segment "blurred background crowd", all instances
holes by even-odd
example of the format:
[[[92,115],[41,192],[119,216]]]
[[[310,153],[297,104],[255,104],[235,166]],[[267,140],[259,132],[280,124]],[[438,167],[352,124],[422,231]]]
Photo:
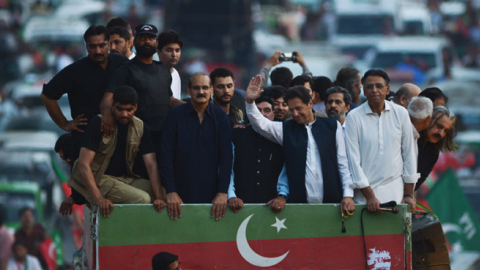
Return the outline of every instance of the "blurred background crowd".
[[[274,51],[288,52],[300,51],[314,76],[327,76],[333,81],[338,70],[342,67],[352,65],[362,73],[371,68],[384,68],[392,79],[391,90],[396,91],[403,83],[411,82],[423,88],[437,86],[449,97],[448,107],[459,117],[458,152],[442,154],[421,195],[425,195],[439,176],[449,168],[453,168],[465,195],[480,218],[480,109],[479,89],[480,83],[480,0],[214,0],[204,1],[182,0],[0,0],[0,204],[8,205],[6,223],[12,230],[19,227],[18,211],[26,206],[33,209],[36,221],[43,224],[47,233],[57,245],[57,265],[71,261],[74,247],[80,247],[81,211],[68,220],[59,218],[58,209],[68,192],[65,182],[69,169],[53,151],[57,137],[65,132],[56,126],[48,115],[40,98],[42,86],[63,68],[86,55],[83,34],[89,25],[105,24],[110,18],[118,16],[125,18],[133,28],[142,23],[155,24],[160,31],[172,29],[181,34],[185,42],[180,63],[176,67],[182,79],[182,95],[187,97],[186,86],[190,75],[199,71],[208,73],[216,67],[223,66],[230,68],[235,74],[237,88],[245,89],[250,78],[259,72]],[[278,65],[290,68],[294,76],[301,75],[302,69],[298,64],[287,62]],[[65,116],[70,116],[68,99],[66,95],[58,101]]]

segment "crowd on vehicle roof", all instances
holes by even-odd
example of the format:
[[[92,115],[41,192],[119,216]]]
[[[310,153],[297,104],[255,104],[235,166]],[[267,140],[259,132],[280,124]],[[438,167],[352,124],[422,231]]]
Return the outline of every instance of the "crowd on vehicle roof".
[[[141,24],[132,29],[125,19],[115,17],[105,26],[90,26],[84,36],[88,55],[63,69],[43,86],[41,97],[53,121],[67,133],[59,138],[54,150],[72,167],[69,182],[73,194],[61,204],[61,215],[71,214],[73,204],[98,205],[101,215],[108,217],[116,204],[152,204],[159,213],[166,208],[170,219],[182,218],[181,204],[212,204],[211,217],[220,220],[230,208],[236,214],[247,202],[268,204],[274,212],[279,212],[290,203],[339,203],[343,212],[353,212],[356,204],[366,204],[369,211],[380,212],[380,204],[391,201],[408,204],[413,213],[416,207],[415,192],[433,169],[440,152],[455,151],[456,116],[446,107],[448,99],[440,89],[433,87],[422,90],[414,84],[405,84],[398,89],[391,89],[389,75],[384,70],[372,69],[362,74],[354,67],[345,67],[339,70],[334,81],[309,69],[301,53],[296,51],[291,54],[275,52],[245,90],[235,88],[235,74],[227,67],[217,67],[210,74],[198,72],[190,77],[187,88],[189,97],[181,100],[181,81],[175,67],[179,61],[184,43],[180,34],[172,30],[159,33],[155,25]],[[292,61],[302,66],[303,74],[296,77],[285,67],[270,70],[283,61]],[[68,94],[72,120],[68,121],[57,102],[64,94]],[[12,248],[15,255],[19,245],[16,241]],[[28,254],[37,255],[27,245]],[[360,97],[362,87],[366,101]],[[0,257],[3,263],[9,257]],[[156,53],[160,61],[153,60]],[[268,86],[269,73],[272,85]]]

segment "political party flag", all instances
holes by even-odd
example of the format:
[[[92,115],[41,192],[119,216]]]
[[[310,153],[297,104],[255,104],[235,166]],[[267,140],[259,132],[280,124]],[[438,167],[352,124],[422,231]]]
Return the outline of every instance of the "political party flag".
[[[57,269],[56,264],[56,258],[57,256],[55,248],[55,244],[52,240],[51,238],[47,238],[39,245],[40,252],[42,256],[47,264],[48,268],[48,270],[55,270]]]
[[[443,230],[446,235],[453,252],[464,251],[480,251],[480,224],[473,211],[471,206],[458,183],[456,176],[452,170],[448,170],[436,183],[426,197],[427,202],[438,217],[442,224]]]
[[[152,205],[115,205],[113,212],[108,218],[98,216],[96,230],[87,234],[95,236],[98,249],[97,263],[100,270],[117,269],[150,269],[152,256],[163,251],[178,255],[183,269],[365,269],[367,264],[370,269],[406,269],[406,257],[411,255],[410,244],[406,242],[410,216],[405,205],[398,205],[400,213],[394,214],[388,212],[372,213],[365,211],[363,218],[367,259],[364,254],[364,245],[361,229],[360,213],[364,206],[357,205],[354,214],[344,220],[346,232],[342,234],[342,221],[339,204],[296,204],[286,206],[281,213],[272,213],[271,208],[264,205],[247,205],[236,214],[228,209],[226,215],[219,221],[210,218],[211,205],[182,205],[182,217],[174,221],[169,218],[165,209],[162,213],[156,213]]]

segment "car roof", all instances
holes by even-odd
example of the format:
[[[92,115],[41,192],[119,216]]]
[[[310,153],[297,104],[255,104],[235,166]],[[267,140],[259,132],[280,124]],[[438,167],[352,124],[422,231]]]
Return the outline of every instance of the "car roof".
[[[40,162],[44,161],[48,162],[50,161],[50,157],[48,153],[43,152],[23,151],[4,151],[0,150],[0,162],[2,165],[9,164],[23,164],[30,165],[30,161],[36,162]]]
[[[376,48],[377,52],[430,52],[438,50],[445,46],[449,45],[448,40],[444,38],[430,37],[394,37],[384,39],[377,43]]]
[[[33,16],[25,25],[23,35],[25,42],[29,42],[42,40],[55,41],[61,40],[74,41],[79,41],[83,39],[83,35],[85,31],[89,27],[89,23],[86,20],[77,18],[61,18],[49,16]]]
[[[40,97],[40,95],[42,92],[42,86],[40,85],[34,85],[22,84],[15,88],[13,94],[13,98],[17,99],[22,97],[29,96],[36,96]]]
[[[58,138],[57,134],[53,132],[41,131],[37,132],[33,132],[9,131],[0,134],[0,148],[3,150],[31,150],[48,151],[52,151]]]

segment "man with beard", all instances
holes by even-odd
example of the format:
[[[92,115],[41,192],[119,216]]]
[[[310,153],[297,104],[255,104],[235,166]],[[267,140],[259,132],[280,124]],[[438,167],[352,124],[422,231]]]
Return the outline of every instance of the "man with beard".
[[[181,203],[212,203],[211,219],[215,216],[218,221],[224,216],[227,203],[227,194],[232,168],[232,132],[229,126],[229,121],[227,116],[221,108],[209,102],[212,91],[211,81],[207,74],[199,72],[192,75],[189,81],[187,90],[191,98],[190,102],[170,110],[166,119],[162,147],[160,172],[167,195],[168,212],[171,219],[176,219],[181,216]]]
[[[232,128],[243,121],[243,112],[235,106],[231,104],[231,100],[234,94],[235,85],[234,76],[233,72],[229,69],[224,67],[220,67],[215,69],[210,73],[210,77],[213,87],[213,98],[212,103],[215,104],[224,110],[227,114],[229,119],[230,125]]]
[[[264,91],[265,95],[271,98],[273,102],[274,108],[273,106],[274,114],[274,120],[282,122],[285,121],[291,117],[290,114],[288,106],[285,100],[286,92],[285,88],[279,85],[275,85],[268,87],[264,88]]]
[[[178,64],[181,56],[181,52],[183,45],[183,40],[181,36],[174,31],[170,30],[169,31],[165,31],[159,34],[158,39],[157,53],[158,53],[161,62],[165,64],[169,69],[172,75],[172,81],[171,88],[174,98],[181,99],[181,80],[180,76],[178,72],[174,67]]]
[[[125,56],[130,59],[130,60],[134,58],[136,54],[131,51],[133,41],[127,28],[118,26],[113,27],[108,29],[110,36],[110,53],[126,55]]]
[[[436,106],[433,110],[432,118],[427,128],[420,132],[420,137],[418,140],[418,171],[421,175],[414,190],[418,190],[421,185],[426,179],[432,170],[438,159],[440,151],[445,152],[454,152],[456,145],[453,140],[456,134],[457,120],[454,114],[448,108],[441,106]]]
[[[325,94],[325,106],[328,117],[333,118],[340,122],[345,137],[345,121],[347,113],[350,109],[351,101],[351,95],[347,90],[339,86],[335,86],[328,89]]]
[[[103,114],[102,123],[102,130],[108,138],[112,133],[115,123],[111,108],[112,100],[115,90],[124,85],[130,86],[136,90],[138,94],[138,108],[135,115],[139,118],[147,125],[151,133],[155,148],[157,159],[160,155],[162,136],[163,124],[169,109],[184,103],[173,97],[170,86],[172,81],[171,73],[167,65],[153,60],[153,56],[157,49],[157,29],[154,25],[146,24],[135,27],[135,38],[134,43],[137,53],[136,57],[118,68],[115,72],[107,88],[101,105],[101,109]],[[135,164],[134,171],[146,178],[147,176],[140,158]]]
[[[289,89],[285,98],[289,108],[292,113],[293,119],[285,122],[274,122],[262,116],[254,102],[262,93],[260,88],[262,78],[258,74],[249,84],[246,95],[247,105],[247,114],[254,129],[266,138],[282,146],[285,156],[285,171],[289,181],[279,181],[286,178],[280,178],[277,186],[278,196],[267,203],[267,205],[272,205],[272,211],[280,212],[287,201],[291,203],[341,203],[341,211],[347,210],[351,212],[355,209],[351,185],[352,181],[345,149],[345,143],[341,126],[338,122],[333,119],[315,116],[312,110],[313,103],[307,89],[303,86],[296,86]]]
[[[147,204],[152,202],[156,210],[161,212],[165,205],[162,192],[158,168],[156,160],[155,151],[148,128],[141,120],[133,115],[137,109],[138,96],[135,90],[128,86],[120,86],[116,91],[113,97],[112,107],[116,123],[115,130],[110,137],[104,137],[100,128],[102,116],[98,116],[93,119],[86,132],[79,159],[74,164],[70,178],[69,183],[91,203],[96,203],[101,214],[107,218],[113,210],[113,204]],[[148,175],[149,182],[134,174],[132,169],[137,157],[143,159]]]

